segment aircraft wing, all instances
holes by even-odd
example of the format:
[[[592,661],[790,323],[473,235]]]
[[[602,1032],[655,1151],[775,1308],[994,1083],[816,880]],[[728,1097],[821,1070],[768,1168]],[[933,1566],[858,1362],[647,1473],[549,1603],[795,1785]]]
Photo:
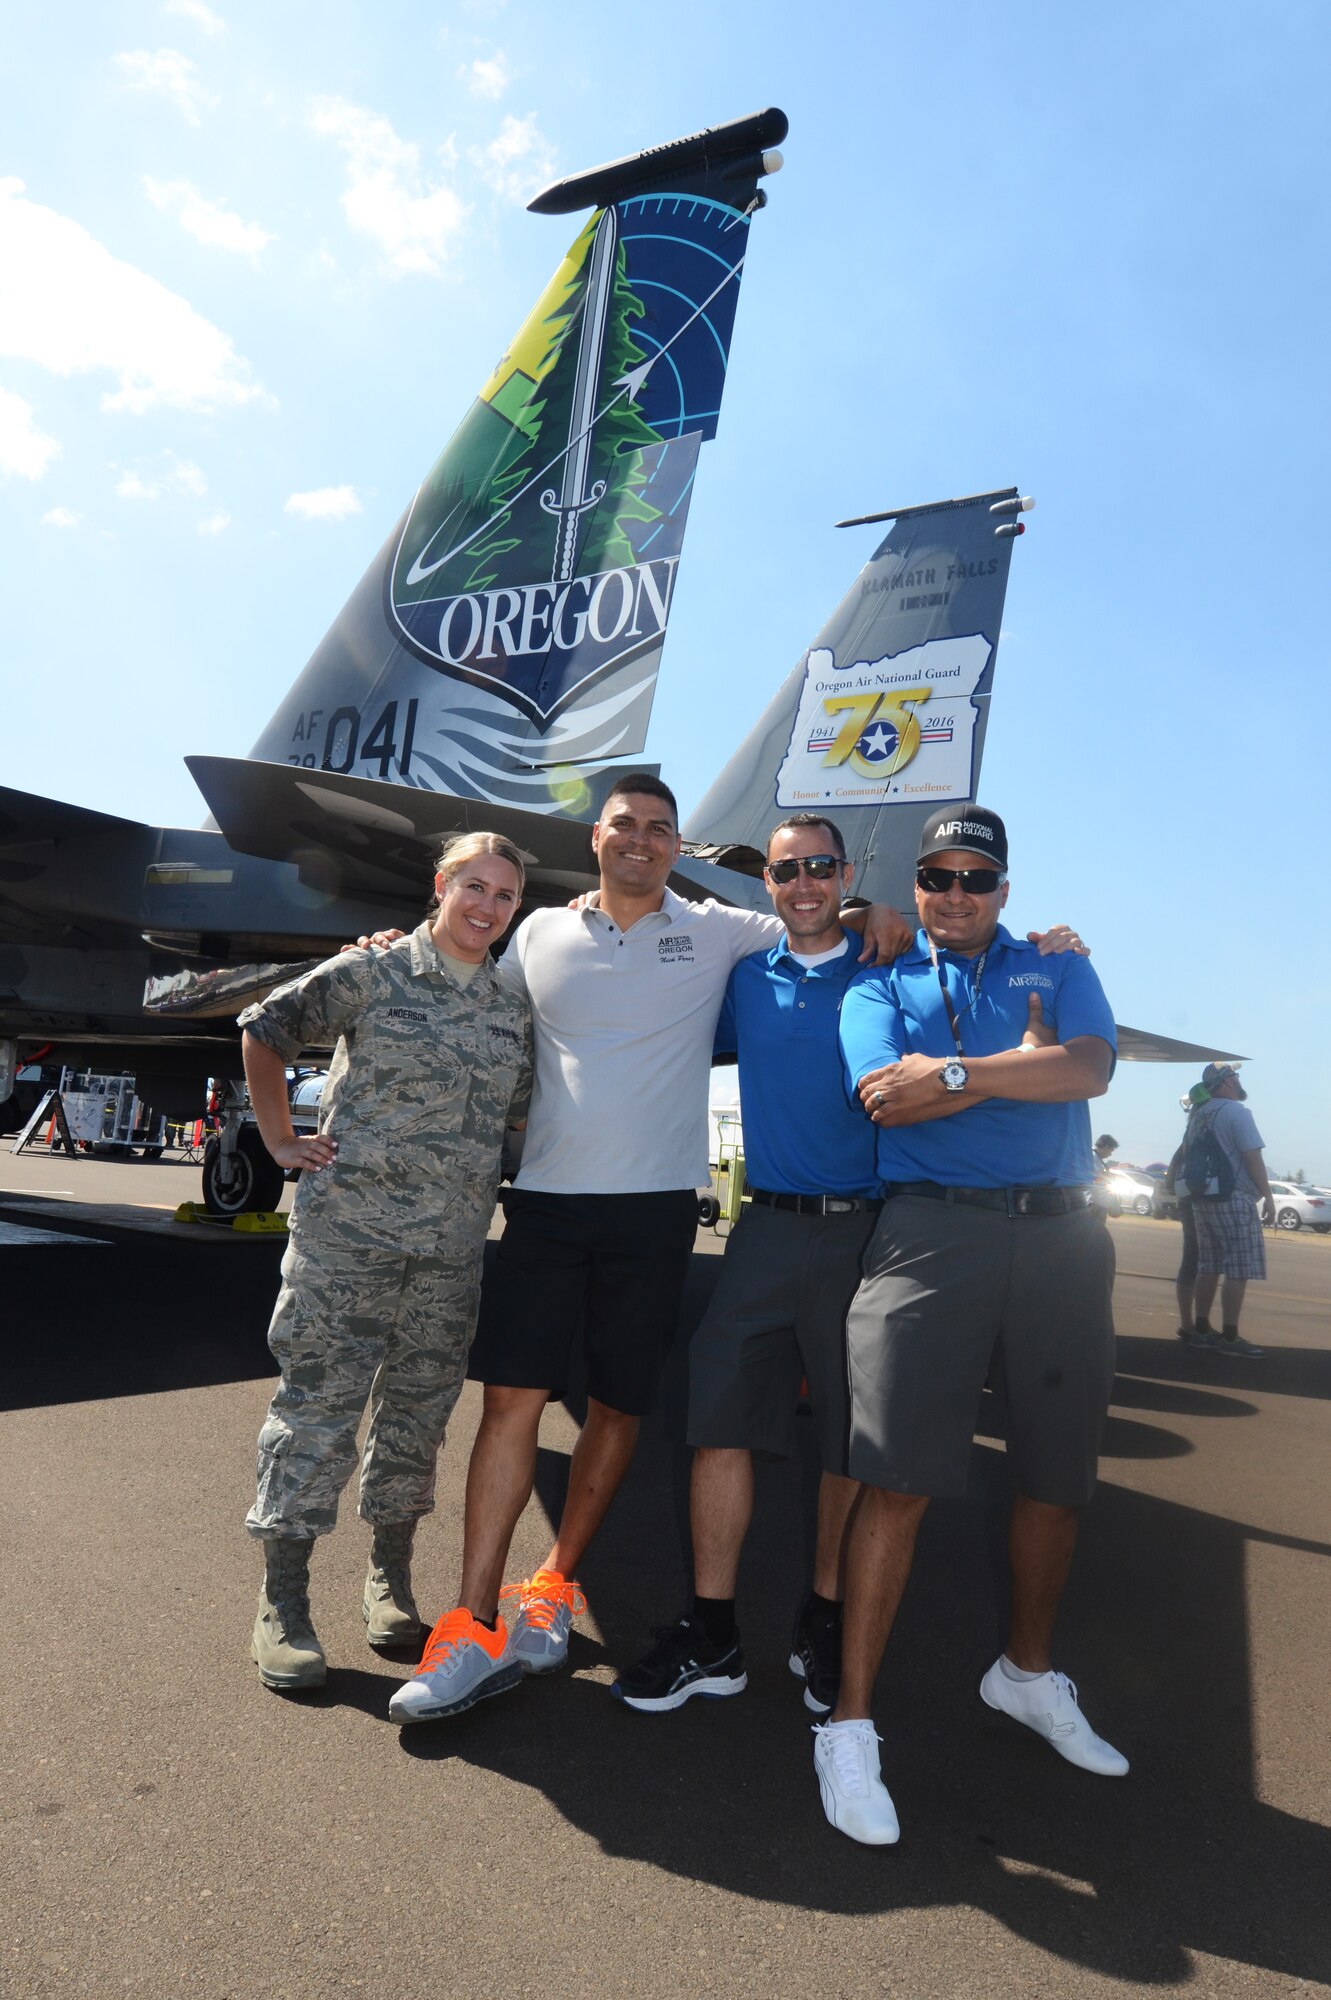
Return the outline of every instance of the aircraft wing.
[[[1182,1041],[1116,1023],[1119,1059],[1126,1061],[1203,1065],[1208,1062],[1242,1063],[1245,1057],[1207,1045]]]
[[[408,911],[424,906],[435,856],[444,839],[457,831],[490,830],[514,840],[529,869],[525,907],[564,902],[596,886],[598,875],[591,847],[591,821],[617,773],[599,773],[595,798],[581,778],[579,807],[588,816],[576,819],[346,775],[245,759],[192,757],[187,763],[227,842],[239,852],[296,865],[301,881],[320,894],[346,898],[400,899]],[[710,895],[746,908],[768,908],[762,881],[682,856],[670,885],[685,896]]]

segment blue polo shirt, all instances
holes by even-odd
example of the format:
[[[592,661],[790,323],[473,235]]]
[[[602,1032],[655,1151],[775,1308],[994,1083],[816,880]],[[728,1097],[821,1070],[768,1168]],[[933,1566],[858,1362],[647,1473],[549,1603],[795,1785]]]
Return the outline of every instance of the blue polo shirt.
[[[1078,1186],[1093,1180],[1089,1104],[1037,1104],[995,1099],[940,1119],[892,1129],[877,1128],[877,1170],[883,1182],[925,1180],[956,1186]],[[1098,1036],[1116,1051],[1116,1032],[1111,1010],[1089,960],[1070,953],[1046,957],[999,926],[985,958],[977,1000],[974,981],[979,961],[938,949],[938,958],[957,1017],[963,1051],[977,1056],[1001,1053],[1017,1046],[1027,1025],[1029,993],[1038,992],[1045,1020],[1062,1042],[1084,1035]],[[955,1054],[955,1043],[923,929],[912,947],[887,968],[862,968],[847,990],[842,1010],[841,1039],[848,1085],[854,1090],[862,1076],[913,1051],[942,1058]]]
[[[876,1194],[875,1129],[853,1096],[847,1096],[838,1032],[841,1003],[857,971],[862,940],[844,932],[849,945],[842,957],[808,968],[791,957],[786,941],[742,960],[731,973],[715,1034],[714,1055],[737,1055],[747,1178],[754,1186],[773,1192],[871,1197]]]

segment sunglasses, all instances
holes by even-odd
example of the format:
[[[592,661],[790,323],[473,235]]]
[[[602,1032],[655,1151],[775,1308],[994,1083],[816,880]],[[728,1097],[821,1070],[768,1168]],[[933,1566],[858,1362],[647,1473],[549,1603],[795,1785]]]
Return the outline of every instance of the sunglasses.
[[[839,857],[832,855],[816,855],[767,863],[767,872],[771,879],[781,886],[793,882],[801,871],[811,880],[824,881],[832,879],[845,864]]]
[[[994,894],[1006,878],[1000,870],[981,868],[955,870],[937,867],[922,866],[917,869],[917,886],[929,894],[947,894],[955,881],[966,894],[980,896]]]

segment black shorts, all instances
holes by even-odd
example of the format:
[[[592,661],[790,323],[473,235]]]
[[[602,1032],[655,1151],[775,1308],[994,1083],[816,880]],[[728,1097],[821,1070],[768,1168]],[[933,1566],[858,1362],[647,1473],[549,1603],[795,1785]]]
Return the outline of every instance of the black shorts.
[[[1182,1252],[1176,1283],[1180,1285],[1192,1285],[1195,1281],[1198,1273],[1199,1251],[1196,1221],[1191,1198],[1180,1196],[1178,1200],[1178,1214],[1182,1229]]]
[[[616,1195],[551,1194],[513,1189],[505,1196],[506,1226],[482,1292],[478,1329],[468,1372],[487,1385],[543,1389],[554,1396],[566,1393],[575,1339],[583,1339],[589,1396],[622,1414],[645,1415],[653,1406],[665,1357],[676,1330],[682,1294],[698,1225],[697,1195],[693,1189]]]

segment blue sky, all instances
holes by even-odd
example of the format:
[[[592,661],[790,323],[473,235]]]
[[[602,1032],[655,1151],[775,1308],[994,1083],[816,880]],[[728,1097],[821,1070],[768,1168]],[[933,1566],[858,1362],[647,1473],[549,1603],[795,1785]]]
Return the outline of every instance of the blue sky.
[[[29,8],[0,46],[0,516],[6,711],[0,780],[154,822],[202,819],[184,754],[244,754],[363,570],[565,248],[571,221],[527,216],[522,203],[545,180],[773,102],[790,114],[786,164],[755,227],[719,436],[704,453],[647,753],[693,804],[873,547],[872,530],[834,532],[837,517],[1016,482],[1040,503],[1015,554],[980,796],[1009,819],[1017,924],[1067,917],[1084,930],[1120,1020],[1241,1051],[1273,1171],[1299,1166],[1331,1182],[1331,1098],[1320,1036],[1331,988],[1328,941],[1326,582],[1328,23],[1323,7],[970,5],[710,6],[679,0],[666,12],[586,4],[232,4],[230,0],[115,0],[79,17]],[[1138,1162],[1169,1152],[1188,1071],[1126,1067],[1097,1113]]]

